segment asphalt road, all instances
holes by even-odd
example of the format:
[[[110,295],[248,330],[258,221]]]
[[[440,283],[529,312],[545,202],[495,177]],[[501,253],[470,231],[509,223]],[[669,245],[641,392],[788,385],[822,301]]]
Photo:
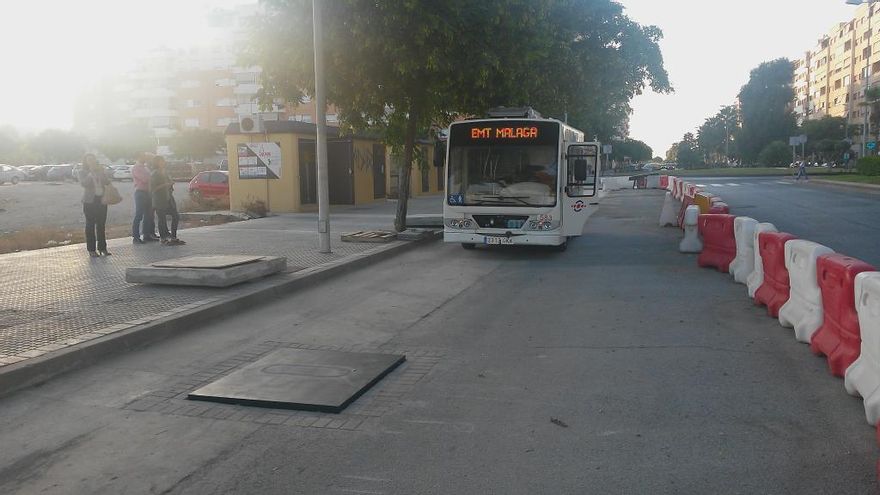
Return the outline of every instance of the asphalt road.
[[[85,224],[82,208],[82,187],[76,182],[53,183],[47,182],[22,182],[16,185],[8,184],[0,185],[0,235],[31,227],[79,228]],[[122,203],[108,207],[108,225],[130,225],[134,213],[133,186],[131,182],[113,182],[123,197]],[[175,183],[174,195],[179,205],[188,197],[186,182]]]
[[[456,245],[434,244],[225,319],[0,400],[0,493],[507,494],[624,493],[628,494],[779,493],[871,493],[876,490],[874,429],[866,425],[861,401],[846,395],[842,381],[829,375],[825,363],[748,299],[745,287],[714,271],[696,268],[695,257],[676,252],[680,232],[655,225],[663,198],[658,191],[627,191],[610,195],[564,254],[538,249],[462,249]],[[228,372],[229,363],[249,362],[267,349],[286,345],[329,346],[406,353],[410,359],[341,415],[303,415],[289,419],[257,407],[229,406],[193,414],[186,399],[164,399],[193,389],[198,379]]]
[[[694,177],[687,180],[702,185],[708,191],[721,196],[730,206],[733,214],[752,217],[760,221],[773,223],[778,229],[827,246],[837,251],[863,260],[880,268],[880,191],[876,192],[844,187],[794,181],[789,178],[702,178]]]

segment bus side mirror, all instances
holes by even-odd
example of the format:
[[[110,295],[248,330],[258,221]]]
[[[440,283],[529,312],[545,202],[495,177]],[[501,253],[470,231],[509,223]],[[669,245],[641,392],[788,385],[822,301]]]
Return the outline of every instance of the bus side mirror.
[[[585,182],[588,177],[588,164],[586,158],[578,158],[574,160],[573,171],[574,180],[578,182]]]

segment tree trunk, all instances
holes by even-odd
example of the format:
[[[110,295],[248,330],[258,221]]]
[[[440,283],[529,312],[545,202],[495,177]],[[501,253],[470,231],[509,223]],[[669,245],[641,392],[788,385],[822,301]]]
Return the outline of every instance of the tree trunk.
[[[399,174],[398,195],[398,200],[396,216],[394,223],[395,230],[399,232],[406,230],[407,209],[410,191],[411,175],[417,127],[417,116],[411,106],[404,137],[404,154],[402,167]]]

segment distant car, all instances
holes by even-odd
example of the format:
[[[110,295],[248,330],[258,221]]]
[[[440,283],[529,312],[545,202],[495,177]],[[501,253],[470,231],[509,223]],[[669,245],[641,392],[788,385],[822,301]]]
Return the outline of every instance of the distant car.
[[[74,165],[67,164],[53,166],[47,171],[46,178],[49,181],[64,181],[69,179],[74,180]]]
[[[228,171],[223,171],[216,170],[201,172],[194,177],[189,183],[188,190],[192,199],[197,202],[203,199],[221,199],[228,198],[229,194],[229,188]]]
[[[195,174],[191,165],[191,164],[183,162],[174,162],[170,161],[166,163],[166,174],[174,181],[191,181],[194,177]]]
[[[120,166],[113,167],[112,179],[120,181],[125,180],[133,180],[132,173],[132,167],[127,165]]]
[[[18,182],[25,180],[26,176],[24,172],[16,167],[8,165],[0,165],[0,184],[8,182],[12,184],[18,184]]]
[[[47,167],[40,165],[25,165],[18,167],[25,175],[24,180],[29,181],[45,180],[45,176],[47,171]]]

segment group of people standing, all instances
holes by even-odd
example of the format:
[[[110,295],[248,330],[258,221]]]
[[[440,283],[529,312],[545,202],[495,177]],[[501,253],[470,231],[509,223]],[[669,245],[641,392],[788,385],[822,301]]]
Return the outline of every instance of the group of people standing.
[[[134,187],[135,214],[132,226],[132,237],[134,245],[157,241],[164,245],[181,245],[186,243],[177,238],[179,215],[173,193],[173,182],[165,172],[165,158],[147,153],[141,153],[132,169],[132,175]],[[98,163],[95,154],[88,153],[83,157],[82,166],[78,173],[78,180],[83,189],[82,201],[85,218],[85,234],[87,251],[91,257],[110,256],[106,240],[106,224],[108,205],[105,196],[105,190],[111,182],[103,166]],[[171,216],[170,231],[166,219]],[[158,234],[155,230],[158,222]]]
[[[173,196],[173,182],[165,171],[166,160],[160,156],[154,156],[148,153],[142,153],[132,168],[132,176],[134,187],[135,212],[132,228],[132,239],[135,244],[158,241],[166,245],[181,245],[186,243],[177,238],[179,218],[176,202]],[[153,218],[158,218],[158,235],[155,231],[156,223]],[[169,231],[167,220],[170,215],[171,222]]]

